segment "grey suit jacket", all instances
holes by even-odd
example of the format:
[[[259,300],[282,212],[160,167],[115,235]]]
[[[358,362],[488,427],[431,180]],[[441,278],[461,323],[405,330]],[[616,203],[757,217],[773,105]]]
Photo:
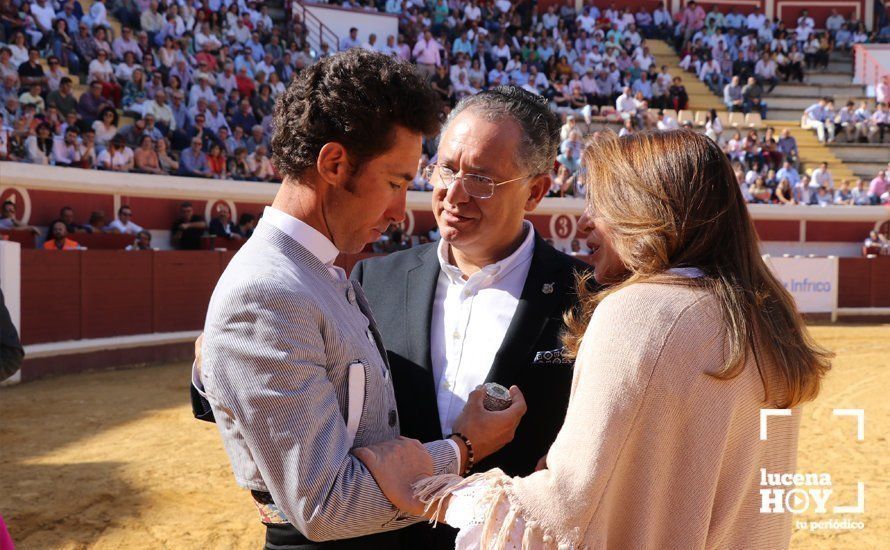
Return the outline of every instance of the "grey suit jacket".
[[[401,528],[419,520],[402,515],[383,495],[367,469],[349,450],[398,437],[400,430],[391,376],[376,326],[358,283],[335,281],[318,258],[271,224],[261,222],[252,237],[230,262],[213,292],[206,319],[201,378],[239,486],[270,493],[279,512],[306,537],[315,541],[342,539]],[[452,445],[441,440],[427,444],[438,473],[458,473]]]

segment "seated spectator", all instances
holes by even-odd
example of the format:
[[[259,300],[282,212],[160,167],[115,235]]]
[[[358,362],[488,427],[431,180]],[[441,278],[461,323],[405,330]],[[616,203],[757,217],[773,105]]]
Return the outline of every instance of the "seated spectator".
[[[180,175],[196,177],[212,177],[205,153],[202,150],[202,142],[201,138],[196,136],[192,138],[190,147],[181,152],[179,162],[180,162],[179,173]]]
[[[235,240],[241,240],[243,237],[240,232],[239,226],[232,221],[229,207],[225,205],[219,205],[217,208],[217,216],[211,220],[208,231],[211,236],[223,237]]]
[[[678,111],[686,109],[689,99],[685,88],[682,84],[682,79],[675,76],[669,89],[669,100],[672,108]]]
[[[829,117],[829,112],[828,108],[829,98],[820,98],[818,102],[810,106],[804,111],[801,123],[801,127],[816,130],[818,139],[820,143],[833,142],[835,137],[835,125],[833,119]]]
[[[821,187],[825,187],[828,191],[833,191],[835,186],[834,187],[833,175],[832,175],[827,162],[822,162],[819,168],[814,170],[811,176],[812,182]]]
[[[146,230],[140,230],[136,235],[136,240],[124,249],[128,251],[145,250],[154,250],[151,246],[152,234]]]
[[[107,108],[111,108],[113,113],[113,103],[105,98],[102,94],[102,82],[94,81],[90,83],[88,92],[83,93],[78,101],[77,110],[78,114],[82,120],[85,127],[91,127],[95,121],[103,119],[104,112]]]
[[[50,225],[50,230],[52,235],[51,239],[46,240],[43,246],[43,250],[77,250],[81,248],[78,242],[68,238],[68,234],[66,224],[60,220],[54,220]]]
[[[144,230],[142,227],[132,221],[133,212],[129,205],[122,205],[118,211],[118,218],[113,221],[108,225],[109,231],[124,234],[137,234]]]
[[[238,234],[247,239],[251,237],[256,226],[257,218],[252,214],[248,213],[244,213],[239,217],[238,228]]]
[[[834,204],[839,205],[852,205],[854,202],[851,190],[851,184],[850,180],[844,180],[834,194]]]
[[[266,154],[266,145],[259,144],[253,154],[249,155],[247,159],[248,166],[254,179],[258,181],[272,181],[275,177],[274,167]]]
[[[219,144],[213,143],[210,148],[210,152],[207,156],[207,163],[211,176],[216,179],[226,179],[227,175],[226,168],[227,160]]]
[[[758,110],[762,118],[766,119],[767,106],[763,99],[763,88],[754,77],[749,77],[746,84],[742,90],[744,112],[747,113],[753,110]]]
[[[34,164],[49,165],[52,157],[54,142],[50,125],[46,122],[42,122],[37,126],[37,130],[34,135],[30,135],[25,141],[25,149],[27,161]]]
[[[63,136],[58,136],[54,138],[52,155],[53,163],[57,166],[69,166],[67,167],[79,166],[82,160],[80,144],[78,142],[78,131],[77,127],[72,125],[67,127]]]
[[[67,231],[69,234],[86,232],[83,226],[75,222],[75,212],[73,208],[69,206],[65,206],[60,209],[59,220],[65,223]],[[46,238],[50,238],[51,234],[50,232]]]
[[[100,114],[99,119],[92,123],[92,128],[95,132],[96,139],[96,143],[100,151],[108,147],[109,142],[118,134],[118,116],[114,108],[109,107],[105,107]]]
[[[179,161],[169,154],[169,142],[165,137],[157,141],[156,148],[159,164],[162,171],[168,174],[173,174],[178,172],[179,168]]]
[[[769,88],[766,93],[771,93],[778,83],[777,72],[777,62],[771,57],[769,53],[764,52],[761,57],[757,62],[755,66],[754,73],[760,85],[769,84]]]
[[[246,147],[237,147],[234,152],[233,157],[229,160],[227,170],[229,178],[235,180],[241,180],[246,181],[253,180],[254,178],[247,159],[248,153]]]
[[[853,204],[857,206],[866,205],[870,205],[871,201],[868,192],[868,183],[864,178],[859,178],[851,190],[851,194],[853,199]]]
[[[29,86],[27,91],[23,93],[19,96],[19,104],[23,106],[28,105],[33,105],[38,116],[44,114],[45,108],[45,102],[42,95],[42,89],[40,84],[34,83]]]
[[[207,226],[206,222],[202,216],[195,214],[192,204],[188,202],[184,202],[180,206],[179,216],[173,225],[171,232],[171,244],[175,249],[184,250],[201,250],[201,239]]]
[[[865,240],[864,239],[862,250],[863,256],[874,255],[886,255],[889,247],[890,249],[890,241],[887,240],[885,236],[874,230],[871,230]]]
[[[724,87],[723,94],[723,101],[727,108],[731,112],[744,112],[744,100],[742,94],[742,87],[738,76],[733,76],[730,82]]]
[[[124,172],[130,172],[134,167],[134,153],[132,149],[126,145],[123,137],[117,134],[109,143],[107,148],[100,153],[97,158],[97,163],[99,168],[105,170]]]
[[[107,51],[100,48],[97,52],[97,58],[92,60],[89,65],[88,77],[90,81],[100,83],[103,97],[111,101],[116,106],[121,105],[122,93],[122,88],[117,82],[114,72],[114,68],[109,60],[109,56]]]
[[[874,205],[878,205],[882,203],[882,198],[886,195],[890,182],[888,182],[886,170],[881,170],[869,184],[867,196],[868,196],[869,204]]]
[[[788,204],[793,205],[798,203],[794,198],[793,186],[787,177],[780,178],[780,180],[775,190],[775,197],[779,204]]]
[[[879,103],[871,116],[866,123],[867,129],[868,141],[872,143],[883,143],[884,139],[885,133],[890,133],[890,109],[886,103]]]
[[[134,152],[134,162],[135,170],[139,172],[154,174],[164,174],[165,172],[161,167],[157,152],[156,153],[154,141],[150,135],[142,135],[140,145]]]
[[[759,204],[769,204],[772,195],[772,192],[766,184],[764,177],[757,177],[749,189],[749,193],[752,199],[751,202]]]
[[[10,200],[5,200],[2,206],[2,212],[0,212],[0,230],[21,231],[29,231],[36,235],[39,235],[39,230],[35,227],[27,225],[16,219],[16,204]]]
[[[832,196],[829,190],[825,187],[820,186],[815,193],[810,195],[809,205],[815,205],[824,207],[832,204]]]
[[[71,113],[77,113],[78,102],[72,93],[72,80],[66,76],[61,79],[58,89],[52,91],[48,94],[46,102],[47,106],[55,106],[64,117]]]
[[[103,210],[97,210],[92,212],[88,223],[83,226],[86,233],[96,234],[113,233],[119,232],[115,230],[107,223],[107,219]]]
[[[576,256],[584,256],[590,254],[590,251],[584,247],[583,248],[579,239],[574,239],[571,241],[569,255]]]

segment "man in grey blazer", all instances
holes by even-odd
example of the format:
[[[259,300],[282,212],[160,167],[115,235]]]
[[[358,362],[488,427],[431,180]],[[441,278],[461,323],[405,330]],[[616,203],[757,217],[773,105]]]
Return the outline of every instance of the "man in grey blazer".
[[[266,547],[276,550],[298,548],[390,548],[398,543],[392,531],[419,521],[401,514],[383,495],[368,470],[350,451],[367,446],[378,455],[426,473],[464,473],[474,457],[479,461],[509,442],[526,408],[521,394],[513,388],[514,405],[497,413],[468,408],[453,428],[462,435],[423,444],[399,441],[400,426],[386,353],[360,285],[347,280],[344,272],[332,264],[339,252],[354,253],[378,238],[387,227],[404,219],[406,189],[412,180],[421,151],[422,136],[436,133],[438,105],[432,90],[406,65],[379,54],[356,49],[324,59],[302,72],[276,102],[272,158],[284,181],[250,240],[231,261],[218,283],[209,304],[197,381],[210,404],[239,485],[250,490],[267,530]]]

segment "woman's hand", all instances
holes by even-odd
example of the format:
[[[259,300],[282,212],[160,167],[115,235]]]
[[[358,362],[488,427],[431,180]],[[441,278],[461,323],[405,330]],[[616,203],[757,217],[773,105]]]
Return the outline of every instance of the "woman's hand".
[[[397,507],[408,514],[419,516],[423,515],[424,505],[415,498],[412,486],[417,480],[434,475],[434,466],[432,457],[418,440],[401,437],[374,445],[355,449],[351,452],[368,468],[384,495]]]

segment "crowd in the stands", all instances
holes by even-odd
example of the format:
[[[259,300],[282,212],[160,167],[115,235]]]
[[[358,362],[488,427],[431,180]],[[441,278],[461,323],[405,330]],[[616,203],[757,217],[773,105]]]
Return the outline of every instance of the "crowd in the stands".
[[[333,2],[346,7],[381,10],[399,16],[399,34],[384,37],[353,29],[336,44],[314,43],[298,11],[285,3],[285,19],[275,22],[267,4],[245,0],[94,0],[87,11],[77,0],[0,0],[0,158],[49,165],[238,180],[278,181],[270,156],[270,122],[275,100],[293,76],[322,56],[353,46],[374,49],[412,62],[428,77],[448,108],[467,95],[502,84],[518,85],[545,98],[566,119],[551,194],[558,196],[584,193],[580,156],[586,135],[607,122],[621,124],[620,133],[681,126],[672,113],[686,108],[690,100],[681,76],[658,65],[645,39],[656,37],[674,41],[682,53],[683,65],[719,91],[736,77],[755,79],[740,89],[740,110],[765,110],[763,88],[774,86],[778,78],[802,76],[804,68],[825,65],[828,50],[884,37],[886,29],[870,34],[860,23],[832,14],[821,32],[804,12],[796,29],[786,29],[781,22],[768,22],[760,12],[742,17],[731,7],[723,14],[716,7],[707,13],[693,1],[673,17],[665,8],[629,10],[590,4],[577,12],[572,2],[539,10],[535,2],[500,0],[379,0]],[[797,167],[796,150],[776,135],[724,136],[723,121],[713,112],[702,126],[747,173],[756,167],[766,177],[768,166],[778,171],[785,159]],[[422,174],[423,164],[435,155],[436,139],[427,140],[414,188],[430,189]]]

